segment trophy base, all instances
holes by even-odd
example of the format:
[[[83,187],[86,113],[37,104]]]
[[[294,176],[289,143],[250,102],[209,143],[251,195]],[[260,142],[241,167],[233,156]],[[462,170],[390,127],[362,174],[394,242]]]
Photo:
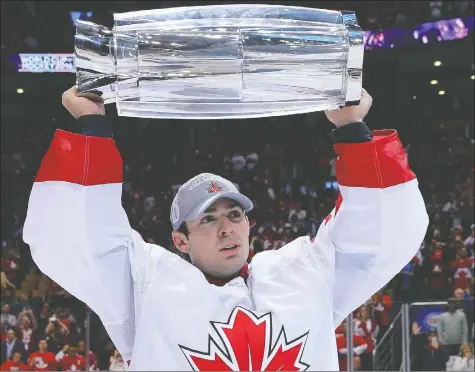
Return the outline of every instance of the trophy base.
[[[243,81],[239,75],[237,79],[215,79],[212,85],[205,78],[159,81],[138,79],[138,83],[133,79],[123,81],[119,83],[122,88],[118,90],[117,109],[118,115],[123,116],[165,119],[239,119],[289,115],[333,109],[346,105],[345,96],[342,92],[341,85],[342,75],[328,76],[320,75],[312,76],[310,72],[306,73],[296,74],[290,79],[280,72],[274,79],[258,74]]]
[[[333,100],[327,97],[316,100],[311,100],[295,102],[296,101],[256,102],[248,102],[244,104],[240,102],[213,102],[212,100],[207,102],[194,102],[180,103],[175,101],[163,102],[159,105],[154,102],[126,101],[121,101],[117,103],[117,111],[119,116],[159,119],[200,119],[204,120],[215,119],[236,119],[255,118],[290,115],[334,109],[342,106],[341,100],[336,97]]]

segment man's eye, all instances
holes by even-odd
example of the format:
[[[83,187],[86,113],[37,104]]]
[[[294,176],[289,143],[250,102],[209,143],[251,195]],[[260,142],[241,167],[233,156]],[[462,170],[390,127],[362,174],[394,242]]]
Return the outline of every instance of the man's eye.
[[[229,217],[233,219],[239,218],[243,215],[242,212],[235,210],[237,211],[232,211],[229,213]]]
[[[212,222],[215,220],[214,217],[210,216],[206,216],[201,219],[201,223],[204,224]]]

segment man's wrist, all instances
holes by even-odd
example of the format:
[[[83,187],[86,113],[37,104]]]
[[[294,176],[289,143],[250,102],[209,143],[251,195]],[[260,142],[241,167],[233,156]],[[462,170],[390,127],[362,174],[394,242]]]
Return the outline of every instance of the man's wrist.
[[[368,142],[372,141],[373,137],[370,130],[364,122],[361,121],[348,124],[337,128],[331,131],[328,135],[335,143],[361,143]]]
[[[113,138],[113,134],[111,125],[108,119],[103,115],[91,114],[93,115],[85,115],[81,116],[77,119],[78,127],[78,133],[89,136],[108,138]]]

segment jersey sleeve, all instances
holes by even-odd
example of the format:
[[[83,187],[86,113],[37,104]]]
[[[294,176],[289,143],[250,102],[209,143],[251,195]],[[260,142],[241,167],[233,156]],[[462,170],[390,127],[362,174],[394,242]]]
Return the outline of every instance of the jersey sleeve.
[[[122,187],[122,159],[112,139],[88,136],[58,130],[42,162],[31,191],[24,231],[24,241],[29,244],[32,256],[39,269],[98,314],[112,340],[124,358],[130,359],[135,335],[136,310],[140,296],[134,296],[134,292],[140,291],[150,256],[162,250],[155,246],[157,252],[151,252],[154,246],[144,243],[139,234],[131,228],[121,203]]]
[[[333,280],[333,311],[335,328],[339,325],[344,318],[390,281],[416,254],[425,235],[428,224],[428,216],[415,174],[410,170],[407,157],[396,131],[392,130],[373,131],[373,138],[370,142],[360,143],[340,143],[335,145],[335,150],[338,156],[336,163],[336,173],[340,191],[335,208],[322,224],[312,244],[315,252],[331,258],[334,267]]]

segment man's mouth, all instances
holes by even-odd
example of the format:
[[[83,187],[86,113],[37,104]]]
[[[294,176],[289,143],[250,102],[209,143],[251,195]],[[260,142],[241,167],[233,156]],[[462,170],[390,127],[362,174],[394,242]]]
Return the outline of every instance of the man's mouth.
[[[220,251],[227,250],[231,250],[237,247],[237,245],[235,244],[230,244],[232,245],[228,245],[220,249]]]
[[[239,248],[239,245],[235,244],[230,244],[220,249],[220,252],[223,252],[231,254],[237,252]]]

